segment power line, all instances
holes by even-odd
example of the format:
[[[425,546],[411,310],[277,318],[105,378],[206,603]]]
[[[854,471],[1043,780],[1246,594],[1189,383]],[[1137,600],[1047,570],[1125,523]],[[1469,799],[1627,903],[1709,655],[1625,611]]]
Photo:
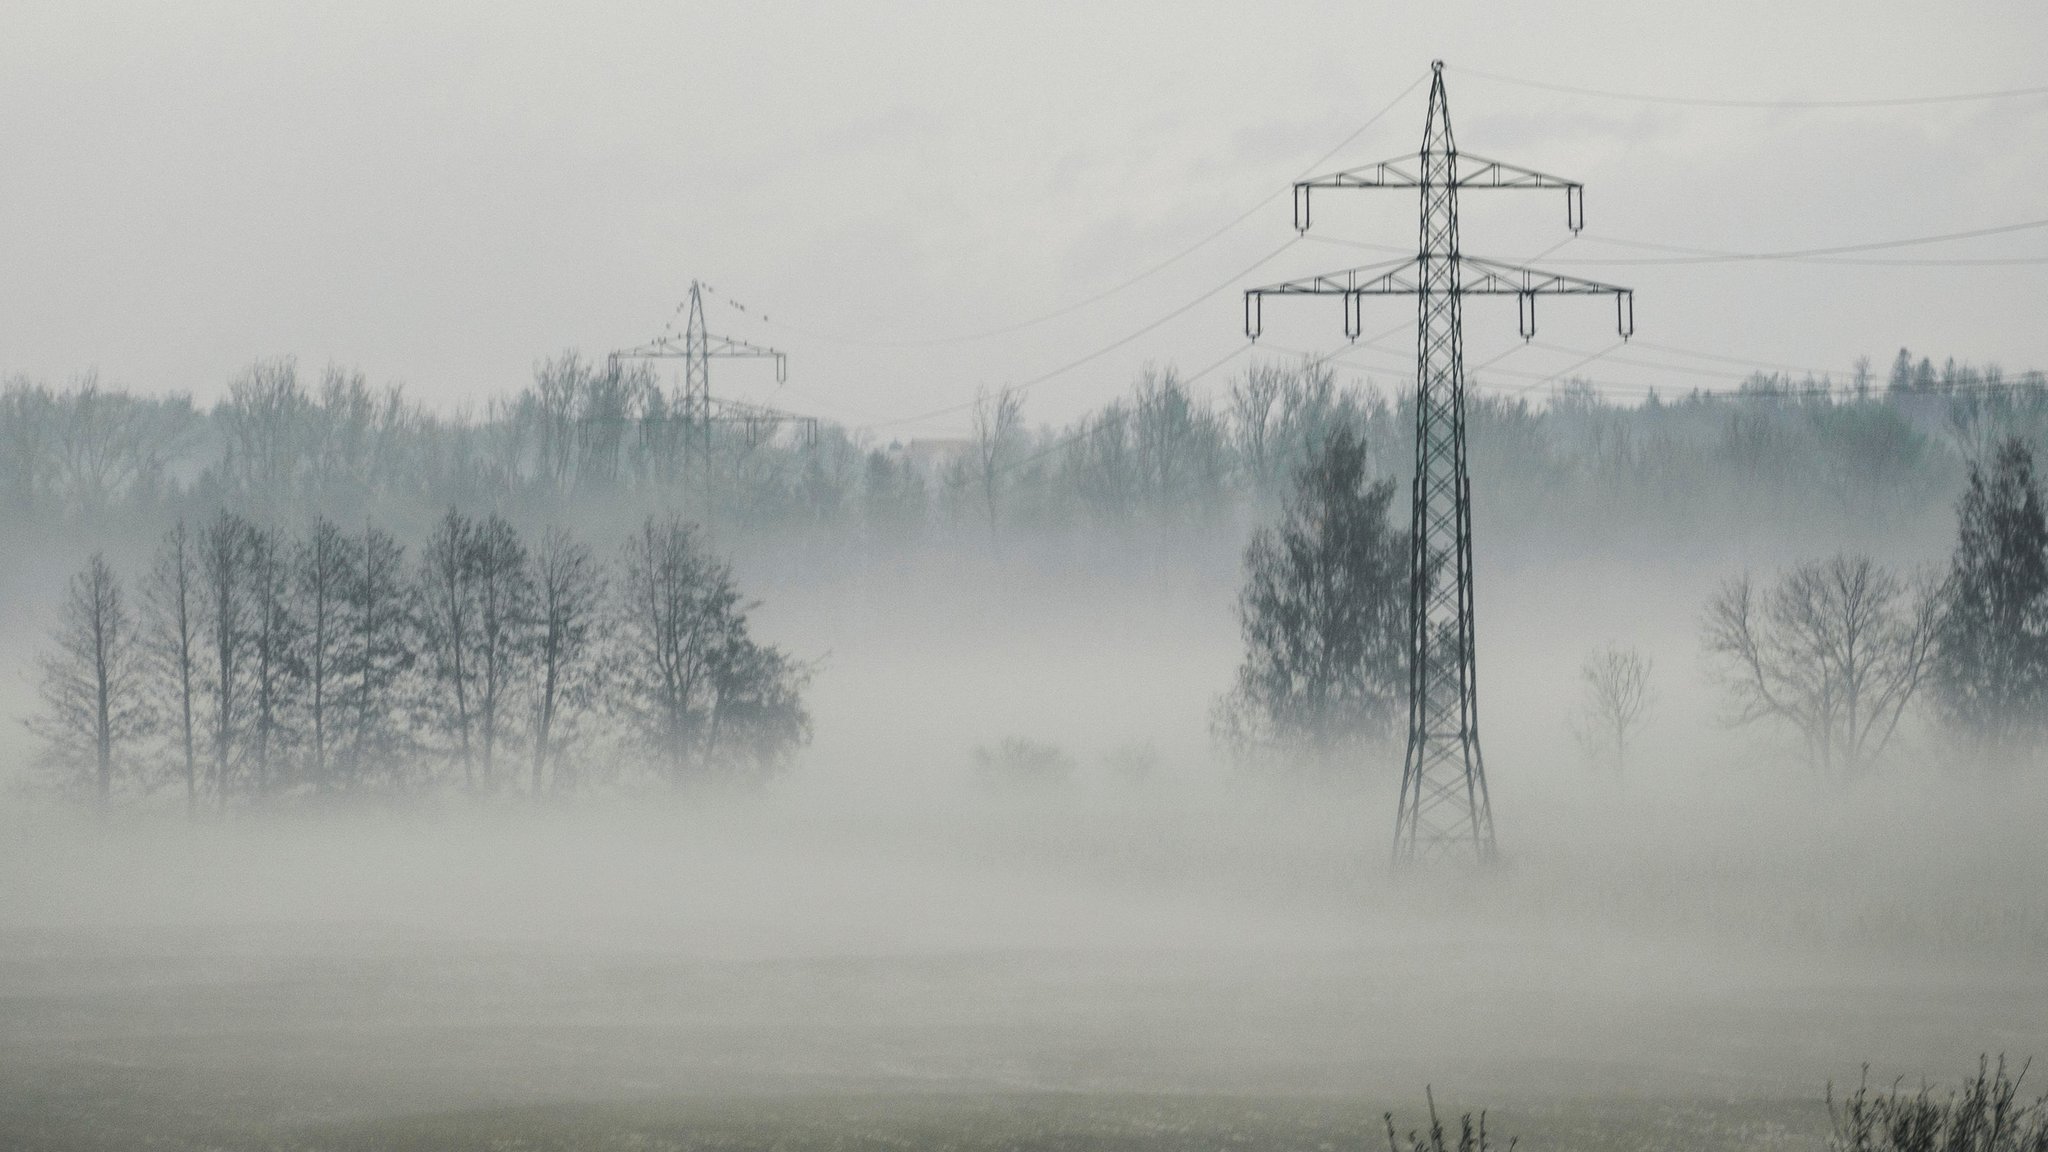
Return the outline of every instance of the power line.
[[[1841,254],[1922,246],[2048,228],[2048,217],[1955,232],[1812,248],[1743,252],[1585,235],[1586,241],[1609,245],[1675,253],[1664,257],[1568,257],[1551,262],[1560,265],[1678,265],[1748,262],[1791,261],[1846,264],[1893,263],[1884,262],[1820,259]],[[1309,236],[1316,242],[1373,251],[1400,251],[1392,246],[1329,236]],[[1995,263],[2030,264],[2048,263],[2048,257],[2036,258],[1987,258],[1980,260],[1896,261],[1896,263]]]
[[[1090,424],[1087,417],[1083,417],[1077,428],[1032,454],[995,470],[996,474],[1003,475],[1036,462],[1081,440],[1098,430]],[[1207,376],[1254,346],[1251,341],[1247,341],[1206,367],[1179,382],[1184,387],[1189,386]]]
[[[1795,384],[1782,392],[1738,387],[1730,389],[1686,388],[1662,388],[1655,383],[1601,379],[1576,376],[1566,382],[1582,383],[1608,398],[1642,398],[1659,393],[1679,398],[1697,397],[1708,400],[1796,400],[1805,394],[1804,388]],[[1611,356],[1617,346],[1598,352],[1539,342],[1530,343],[1549,351],[1582,356],[1586,359],[1559,372],[1545,373],[1496,368],[1491,373],[1535,381],[1531,384],[1502,384],[1473,379],[1467,385],[1502,396],[1522,397],[1541,384],[1555,381],[1596,360],[1660,371],[1699,371]],[[1995,381],[1981,379],[1944,386],[1946,394],[1998,394],[2040,390],[2042,385],[2028,381],[2025,373]],[[1263,346],[1272,351],[1326,363],[1345,363],[1361,351],[1391,354],[1356,343],[1327,352],[1273,345],[1269,340]],[[1629,345],[1757,367],[1773,367],[1798,371],[1823,379],[1835,377],[1837,373],[1646,344],[1638,338]],[[1412,386],[1413,373],[1378,365],[1350,364],[1373,373],[1369,378]],[[1487,363],[1495,363],[1526,345],[1517,344]],[[1828,395],[1842,395],[1840,388],[1829,388]]]
[[[1809,366],[1759,360],[1680,348],[1639,339],[1634,342],[1635,346],[1656,352],[1695,359],[1728,363],[1756,370],[1768,370],[1775,373],[1800,372],[1808,375],[1825,377],[1835,374],[1833,369],[1815,369]],[[1854,377],[1853,368],[1843,375]]]
[[[2048,264],[2048,256],[1996,257],[1957,257],[1846,259],[1829,257],[1806,257],[1776,256],[1771,258],[1818,264],[1835,264],[1853,266],[1981,266],[2014,265],[2027,266]],[[1729,260],[1742,258],[1743,254],[1717,249],[1692,247],[1586,234],[1583,238],[1590,242],[1617,247],[1670,252]],[[1602,261],[1592,258],[1578,258],[1567,263],[1597,263]],[[1641,263],[1671,263],[1675,261],[1646,261]],[[1932,243],[1944,238],[1929,238],[1926,243]]]
[[[971,342],[1023,331],[1099,303],[1159,273],[1226,234],[1292,190],[1284,185],[1218,228],[1161,261],[1119,283],[1079,301],[1029,319],[981,331],[940,337],[912,339],[884,339],[844,336],[777,325],[792,334],[852,345],[906,348],[943,346]],[[1303,168],[1300,175],[1307,176],[1350,145],[1409,96],[1426,78],[1419,76],[1385,106],[1361,124],[1335,146]],[[764,316],[763,323],[773,323]]]
[[[1462,67],[1455,70],[1466,75],[1521,87],[1584,96],[1647,103],[1702,107],[1792,109],[1897,107],[1972,102],[2048,95],[2048,85],[1943,95],[1862,99],[1781,99],[1699,98],[1614,91],[1523,79]]]
[[[1009,386],[1012,391],[1022,393],[1056,377],[1093,361],[1140,338],[1184,314],[1221,292],[1233,286],[1246,275],[1274,259],[1299,241],[1297,237],[1290,239],[1212,288],[1156,320],[1111,343],[1029,380]],[[971,400],[908,416],[869,424],[868,428],[882,428],[917,422],[970,409],[977,402]]]
[[[1690,252],[1694,254],[1658,259],[1618,258],[1575,258],[1566,262],[1580,264],[1640,264],[1653,263],[1678,264],[1786,260],[1793,260],[1850,253],[1911,247],[1985,237],[2048,227],[2048,217],[1955,232],[1860,243],[1799,249],[1755,252],[1730,252],[1707,249],[1681,249],[1677,246],[1635,241],[1609,241],[1620,245]]]

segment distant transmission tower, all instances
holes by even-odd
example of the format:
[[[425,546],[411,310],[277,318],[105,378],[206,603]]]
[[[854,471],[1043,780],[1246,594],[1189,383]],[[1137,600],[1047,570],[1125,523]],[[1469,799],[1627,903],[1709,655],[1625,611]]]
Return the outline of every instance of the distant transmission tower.
[[[694,468],[700,480],[709,477],[713,424],[741,427],[751,445],[784,424],[798,427],[808,443],[816,441],[817,419],[765,406],[713,398],[710,388],[710,360],[722,358],[774,358],[777,384],[787,381],[786,356],[783,352],[733,338],[708,334],[705,322],[700,281],[691,281],[683,330],[679,335],[670,331],[643,345],[610,353],[610,361],[615,367],[620,360],[682,359],[683,388],[676,416],[682,427],[685,476]]]
[[[1364,296],[1414,296],[1418,299],[1415,457],[1411,525],[1409,676],[1409,730],[1393,852],[1397,866],[1439,857],[1471,857],[1486,866],[1496,857],[1495,834],[1478,734],[1470,499],[1467,460],[1461,312],[1465,295],[1513,295],[1518,297],[1520,334],[1527,340],[1535,334],[1535,298],[1540,295],[1614,295],[1622,339],[1633,332],[1633,290],[1462,255],[1458,242],[1458,190],[1473,188],[1564,189],[1568,226],[1575,234],[1584,226],[1581,183],[1457,152],[1447,109],[1441,62],[1436,62],[1421,153],[1298,182],[1293,186],[1296,230],[1309,229],[1311,191],[1320,188],[1413,188],[1421,190],[1419,255],[1392,268],[1384,264],[1251,289],[1246,294],[1246,333],[1253,340],[1259,336],[1266,296],[1335,295],[1343,297],[1346,335],[1357,340]]]

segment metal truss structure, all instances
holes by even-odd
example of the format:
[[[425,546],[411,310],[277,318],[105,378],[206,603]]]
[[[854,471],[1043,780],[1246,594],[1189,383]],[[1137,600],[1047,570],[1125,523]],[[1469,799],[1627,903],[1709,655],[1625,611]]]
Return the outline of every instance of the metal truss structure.
[[[1579,182],[1457,152],[1449,117],[1440,61],[1434,70],[1423,143],[1418,154],[1301,181],[1294,186],[1295,228],[1308,230],[1312,195],[1318,189],[1419,189],[1421,215],[1418,255],[1408,259],[1254,288],[1245,293],[1245,333],[1256,341],[1267,296],[1341,296],[1347,337],[1358,338],[1363,298],[1370,296],[1414,296],[1417,300],[1416,428],[1411,530],[1408,738],[1392,856],[1397,867],[1437,858],[1470,859],[1485,867],[1497,859],[1495,832],[1478,732],[1470,488],[1468,477],[1461,302],[1465,295],[1516,296],[1524,339],[1535,334],[1535,298],[1547,295],[1613,295],[1622,339],[1633,333],[1632,289],[1466,256],[1459,246],[1458,193],[1461,189],[1562,189],[1566,193],[1568,226],[1575,234],[1583,227],[1583,187]]]
[[[714,359],[774,359],[777,384],[787,380],[786,356],[783,352],[733,338],[709,334],[704,320],[701,282],[692,280],[686,306],[686,320],[681,336],[668,333],[644,344],[610,353],[609,362],[615,368],[623,360],[681,359],[683,388],[676,411],[682,424],[686,475],[693,464],[701,478],[709,475],[714,425],[738,429],[750,448],[785,426],[796,428],[807,444],[816,442],[818,419],[762,405],[715,398],[710,389],[710,362]]]

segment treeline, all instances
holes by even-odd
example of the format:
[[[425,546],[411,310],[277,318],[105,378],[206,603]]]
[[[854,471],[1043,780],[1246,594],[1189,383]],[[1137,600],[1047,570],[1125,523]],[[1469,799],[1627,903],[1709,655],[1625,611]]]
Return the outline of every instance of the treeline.
[[[0,520],[13,525],[151,527],[225,506],[262,523],[312,512],[421,530],[446,506],[497,507],[522,524],[600,516],[620,530],[644,514],[685,503],[697,518],[752,531],[801,530],[810,539],[885,549],[973,534],[1092,532],[1113,539],[1160,537],[1223,518],[1263,519],[1333,426],[1352,427],[1381,473],[1405,482],[1413,424],[1410,396],[1340,379],[1331,363],[1256,361],[1211,395],[1198,394],[1171,370],[1148,371],[1122,396],[1062,429],[1029,425],[1018,392],[984,392],[966,438],[873,440],[825,422],[814,437],[739,423],[714,427],[707,459],[695,459],[673,393],[648,369],[610,367],[570,353],[538,364],[531,384],[476,414],[438,414],[393,389],[373,389],[360,372],[331,368],[309,382],[289,358],[251,365],[212,408],[108,388],[90,375],[58,389],[16,378],[0,388]],[[1468,400],[1480,528],[1491,534],[1634,533],[1663,524],[1696,536],[1702,527],[1885,525],[1942,511],[1970,462],[2010,435],[2048,451],[2048,381],[1899,353],[1887,381],[1861,370],[1849,382],[1757,374],[1732,395],[1681,391],[1620,403],[1580,381],[1535,396],[1471,391]]]
[[[179,520],[164,536],[149,571],[125,580],[99,553],[71,580],[40,669],[42,708],[33,719],[45,783],[107,803],[118,790],[177,789],[192,811],[301,796],[551,793],[647,776],[679,785],[760,781],[786,765],[811,734],[802,696],[811,668],[750,634],[747,601],[695,527],[675,517],[649,517],[608,562],[561,528],[530,542],[498,514],[474,518],[449,509],[414,553],[373,523],[347,529],[321,516],[296,535],[223,509],[195,527]]]
[[[2032,769],[2048,739],[2048,506],[2026,441],[2008,436],[1968,469],[1948,565],[1900,572],[1866,555],[1845,553],[1797,562],[1765,580],[1745,572],[1723,581],[1702,612],[1702,648],[1722,692],[1730,725],[1771,725],[1795,736],[1805,764],[1823,780],[1852,780],[1876,770],[1909,719],[1919,713],[1963,762],[1992,772]],[[1401,736],[1410,681],[1410,540],[1393,522],[1394,483],[1371,474],[1363,446],[1349,428],[1339,428],[1298,475],[1277,523],[1254,534],[1245,552],[1237,614],[1245,652],[1231,689],[1215,701],[1211,733],[1236,760],[1295,769],[1354,771]],[[1590,758],[1619,773],[1652,699],[1651,662],[1635,649],[1612,642],[1589,653],[1581,675],[1586,696],[1572,726]],[[1413,597],[1427,602],[1449,575],[1429,572]],[[1433,639],[1431,647],[1456,655],[1457,636]]]
[[[1924,707],[1964,761],[1992,771],[2035,767],[2048,736],[2048,509],[2027,443],[2014,436],[1994,446],[1987,458],[1971,466],[1967,486],[1956,507],[1956,541],[1947,568],[1902,576],[1867,557],[1845,555],[1794,565],[1766,585],[1745,574],[1725,582],[1705,609],[1703,644],[1722,676],[1734,723],[1771,722],[1799,735],[1807,762],[1825,778],[1853,778],[1873,770],[1911,708]]]

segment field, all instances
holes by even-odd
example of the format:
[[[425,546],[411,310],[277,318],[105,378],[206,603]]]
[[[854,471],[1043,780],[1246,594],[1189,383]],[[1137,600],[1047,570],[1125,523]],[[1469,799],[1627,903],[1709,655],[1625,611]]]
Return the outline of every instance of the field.
[[[1673,832],[1655,859],[1532,844],[1509,875],[1485,883],[1397,884],[1353,860],[1346,807],[1275,801],[1251,817],[1192,802],[1132,812],[984,806],[911,821],[776,804],[678,820],[609,816],[280,821],[238,829],[15,827],[4,852],[12,876],[0,945],[0,1146],[30,1148],[1302,1148],[1381,1148],[1385,1110],[1405,1129],[1425,1122],[1425,1084],[1446,1113],[1489,1107],[1489,1131],[1534,1149],[1819,1147],[1827,1080],[1959,1077],[1981,1051],[2048,1052],[2048,975],[2037,963],[2040,923],[1971,869],[2006,857],[1998,827],[1985,830],[1986,849],[1912,889],[1841,842],[1825,853],[1842,871],[1791,876],[1786,853],[1710,855]]]

